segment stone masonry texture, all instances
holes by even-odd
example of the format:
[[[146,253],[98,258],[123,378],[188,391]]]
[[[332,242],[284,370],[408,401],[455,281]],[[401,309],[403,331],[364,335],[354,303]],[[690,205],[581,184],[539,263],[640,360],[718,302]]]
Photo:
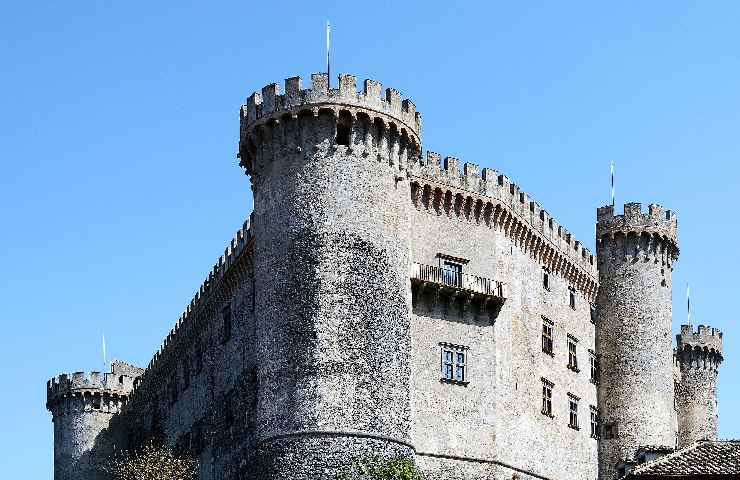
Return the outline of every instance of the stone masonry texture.
[[[429,480],[474,479],[613,480],[621,464],[634,462],[638,449],[649,445],[670,447],[716,436],[716,391],[718,367],[722,359],[721,333],[707,327],[683,328],[674,352],[671,336],[671,272],[678,255],[676,215],[654,204],[644,213],[638,204],[627,204],[621,216],[610,206],[597,210],[596,257],[505,174],[430,152],[422,156],[422,121],[414,103],[368,79],[358,92],[356,77],[340,74],[338,88],[329,89],[327,75],[315,73],[307,90],[296,76],[252,94],[240,111],[239,160],[250,179],[255,206],[145,369],[114,362],[111,373],[64,374],[47,382],[47,405],[54,422],[55,480],[107,479],[101,468],[110,455],[152,439],[167,443],[178,453],[199,459],[199,479],[335,479],[358,462],[377,457],[412,458]],[[545,330],[553,348],[543,348]]]

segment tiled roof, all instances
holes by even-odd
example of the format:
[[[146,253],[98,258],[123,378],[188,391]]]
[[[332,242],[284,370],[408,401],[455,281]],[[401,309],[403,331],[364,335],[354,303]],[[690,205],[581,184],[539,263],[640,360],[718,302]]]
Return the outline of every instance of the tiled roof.
[[[729,440],[727,441],[700,441],[690,446],[647,463],[637,466],[626,478],[633,479],[663,477],[670,478],[701,478],[701,476],[728,476],[728,478],[740,478],[740,440]]]

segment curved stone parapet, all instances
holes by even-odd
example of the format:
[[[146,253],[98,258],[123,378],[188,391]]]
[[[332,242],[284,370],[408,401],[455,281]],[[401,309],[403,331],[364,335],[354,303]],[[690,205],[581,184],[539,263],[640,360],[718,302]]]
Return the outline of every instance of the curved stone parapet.
[[[311,110],[327,106],[334,108],[345,108],[353,112],[360,110],[371,112],[396,121],[418,140],[421,136],[421,116],[413,102],[408,99],[402,100],[399,91],[388,87],[383,97],[381,83],[375,80],[365,79],[363,91],[357,92],[355,75],[339,74],[339,85],[337,89],[328,89],[328,75],[320,73],[311,75],[312,85],[311,89],[302,89],[301,78],[297,76],[285,79],[285,93],[281,94],[278,84],[272,83],[262,88],[261,92],[255,92],[247,98],[247,103],[241,108],[241,123],[243,129],[277,118],[286,113],[296,113],[307,108]]]
[[[677,337],[677,354],[688,349],[692,349],[696,351],[704,351],[713,355],[718,355],[721,362],[722,354],[723,334],[720,330],[703,325],[698,326],[695,331],[691,325],[682,325],[680,333]]]

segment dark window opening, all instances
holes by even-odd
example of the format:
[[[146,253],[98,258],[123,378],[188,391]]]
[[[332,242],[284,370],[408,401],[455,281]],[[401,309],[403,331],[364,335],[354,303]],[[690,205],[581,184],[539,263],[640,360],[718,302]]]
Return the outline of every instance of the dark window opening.
[[[599,384],[599,363],[598,358],[593,351],[589,351],[590,369],[590,382],[594,384]]]
[[[597,310],[595,305],[591,305],[590,308],[590,319],[591,323],[596,324],[597,318]]]
[[[608,424],[604,424],[604,438],[609,439],[613,439],[618,437],[618,428],[616,424],[612,423]]]
[[[92,401],[92,408],[97,410],[101,409],[101,398],[98,396],[93,396]]]
[[[339,145],[350,146],[350,136],[352,125],[352,120],[350,114],[344,111],[339,113],[339,118],[337,122],[336,139],[336,143]]]
[[[599,420],[598,411],[595,406],[590,406],[590,436],[595,439],[599,439]]]
[[[573,290],[570,290],[569,295],[569,302],[570,308],[575,309],[576,307],[576,303],[575,294]]]
[[[549,273],[546,269],[543,274],[543,286],[546,290],[550,291],[550,282]]]
[[[542,381],[542,408],[541,413],[549,417],[553,418],[552,409],[552,391],[554,384],[548,380],[543,378]]]
[[[552,356],[554,355],[553,348],[553,325],[551,321],[543,316],[542,341],[542,351],[547,354]]]
[[[579,430],[578,417],[578,406],[579,398],[569,394],[569,422],[568,426],[573,429]]]
[[[577,339],[569,335],[568,338],[568,368],[576,372],[580,371],[579,370],[578,366],[577,353]]]
[[[462,276],[463,268],[462,264],[456,262],[448,261],[444,261],[443,264],[442,271],[443,283],[455,286],[462,287]]]

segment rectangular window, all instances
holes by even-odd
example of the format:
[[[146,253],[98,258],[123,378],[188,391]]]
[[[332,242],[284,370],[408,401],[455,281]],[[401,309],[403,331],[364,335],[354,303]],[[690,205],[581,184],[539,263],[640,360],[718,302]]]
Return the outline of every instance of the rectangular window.
[[[542,351],[547,354],[552,356],[554,355],[553,348],[553,324],[550,320],[543,316],[542,339]]]
[[[548,380],[542,377],[542,408],[541,413],[552,418],[553,417],[552,410],[552,391],[554,384]]]
[[[571,288],[569,292],[569,302],[570,308],[574,309],[576,308],[576,304],[575,293],[573,289]]]
[[[232,315],[230,305],[226,305],[222,311],[223,329],[222,343],[226,343],[231,339],[232,329]]]
[[[578,366],[577,355],[577,344],[578,340],[574,337],[568,334],[568,368],[576,372],[579,372]]]
[[[591,383],[595,384],[599,384],[599,365],[598,358],[593,350],[589,350],[590,370],[590,379]]]
[[[590,308],[590,320],[592,324],[596,324],[597,318],[597,309],[595,305],[591,305]]]
[[[569,400],[569,427],[577,430],[579,429],[578,418],[578,405],[580,398],[570,393],[568,394]]]
[[[544,269],[543,274],[543,288],[548,291],[550,291],[550,284],[549,271],[546,269]]]
[[[609,423],[604,425],[604,438],[609,439],[613,439],[618,437],[618,428],[617,424],[613,423]]]
[[[599,438],[599,420],[598,411],[595,406],[590,406],[590,434],[592,438],[597,439]]]
[[[467,359],[468,347],[444,343],[440,343],[441,349],[441,381],[448,383],[467,385]]]
[[[444,261],[442,269],[443,283],[455,286],[462,287],[462,264],[456,262],[448,261]]]

